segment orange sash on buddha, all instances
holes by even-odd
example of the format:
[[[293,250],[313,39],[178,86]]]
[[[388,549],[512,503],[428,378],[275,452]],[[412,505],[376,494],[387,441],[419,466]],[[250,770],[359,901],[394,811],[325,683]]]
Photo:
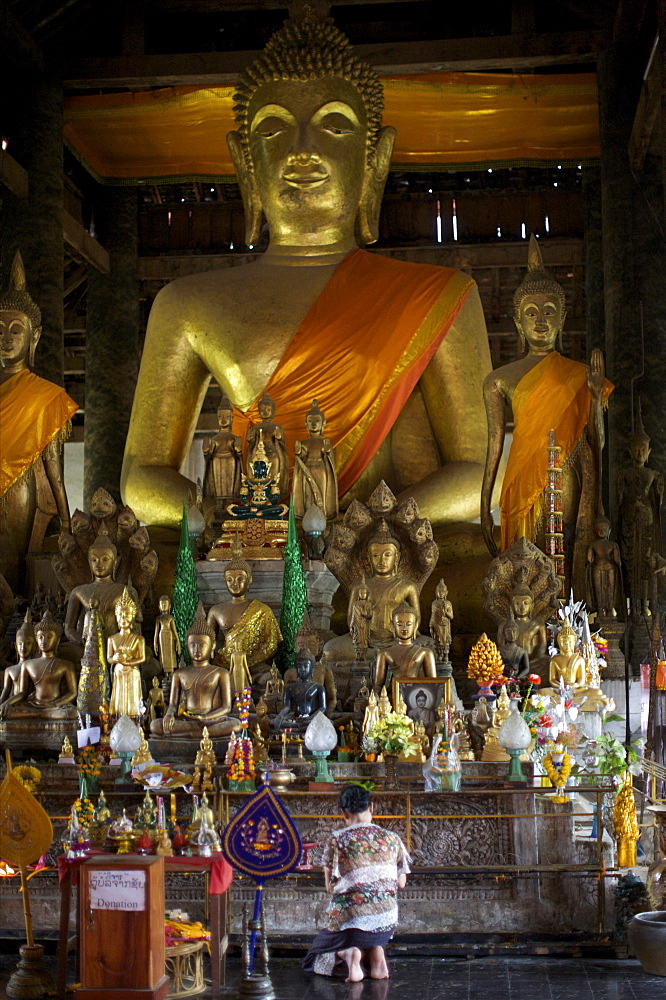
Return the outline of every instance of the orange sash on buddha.
[[[553,350],[518,382],[513,396],[514,432],[500,499],[502,550],[523,536],[532,541],[541,510],[541,500],[547,479],[549,434],[554,431],[556,445],[561,447],[560,459],[563,468],[575,451],[589,420],[591,396],[587,384],[586,364],[565,358]],[[605,403],[614,387],[607,379],[601,400]]]
[[[325,433],[335,447],[340,496],[357,480],[385,439],[416,383],[448,331],[474,283],[466,274],[449,268],[399,261],[356,249],[345,257],[293,336],[276,370],[260,396],[266,391],[276,403],[275,421],[284,427],[288,453],[293,454],[295,441],[306,436],[305,417],[315,397],[327,420]],[[259,423],[256,401],[246,412],[236,410],[235,432],[244,436],[250,423]]]
[[[60,435],[65,438],[69,433],[69,421],[78,408],[77,404],[69,397],[63,388],[24,369],[0,384],[0,499],[32,468],[49,444]]]

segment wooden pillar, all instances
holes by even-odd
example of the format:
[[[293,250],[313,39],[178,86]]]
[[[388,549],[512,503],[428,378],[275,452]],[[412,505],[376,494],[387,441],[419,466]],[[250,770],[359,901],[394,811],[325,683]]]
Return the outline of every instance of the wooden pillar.
[[[586,327],[585,358],[589,359],[593,348],[599,348],[606,354],[605,335],[604,285],[603,245],[600,168],[597,164],[583,167],[582,179],[584,226],[585,296],[585,321]],[[610,487],[607,456],[602,464],[602,500],[605,512],[609,510],[610,500]]]
[[[28,171],[29,191],[27,198],[20,198],[8,192],[3,192],[2,250],[2,283],[5,288],[15,251],[19,249],[23,258],[30,293],[42,311],[42,336],[36,352],[34,369],[37,374],[60,385],[64,385],[64,252],[62,218],[64,185],[63,178],[63,103],[62,88],[59,82],[39,76],[22,75],[15,83],[11,105],[8,110],[11,125],[6,126],[10,139],[9,153]]]
[[[134,187],[100,187],[94,210],[96,235],[109,252],[110,272],[104,275],[90,267],[88,281],[86,362],[84,497],[86,506],[96,488],[103,486],[120,502],[120,473],[139,364],[139,309],[137,195]]]

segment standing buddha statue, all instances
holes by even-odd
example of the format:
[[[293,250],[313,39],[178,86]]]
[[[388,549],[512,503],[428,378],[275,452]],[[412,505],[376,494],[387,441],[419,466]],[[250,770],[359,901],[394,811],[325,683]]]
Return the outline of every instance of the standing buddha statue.
[[[338,487],[333,448],[330,439],[322,436],[326,421],[325,416],[319,408],[317,399],[313,399],[311,408],[305,418],[306,427],[310,434],[309,439],[295,442],[295,462],[293,482],[294,509],[296,517],[302,518],[309,506],[315,503],[329,521],[338,515]]]
[[[217,411],[219,430],[215,435],[205,438],[202,446],[206,464],[203,483],[203,497],[217,500],[238,498],[240,493],[242,466],[242,445],[241,438],[232,432],[233,416],[233,407],[224,393]]]
[[[174,617],[171,611],[171,602],[168,596],[164,595],[159,599],[159,608],[160,614],[156,617],[154,639],[154,651],[159,660],[163,672],[166,678],[170,679],[178,664],[178,659],[181,654],[181,644],[177,631]]]
[[[546,272],[535,236],[530,237],[527,275],[514,295],[514,319],[522,348],[527,344],[527,353],[520,359],[493,371],[485,380],[484,389],[489,438],[481,498],[481,525],[490,554],[498,555],[491,514],[492,496],[504,445],[507,410],[510,405],[514,419],[513,437],[500,498],[502,551],[524,536],[545,551],[544,491],[548,480],[548,447],[551,429],[561,449],[566,588],[583,595],[587,547],[593,536],[594,521],[600,509],[600,483],[601,455],[604,444],[603,408],[613,388],[604,377],[604,359],[600,350],[593,349],[589,365],[565,358],[554,348],[560,344],[566,314],[564,289]]]
[[[59,515],[62,531],[70,532],[70,516],[62,469],[62,447],[71,430],[70,420],[79,407],[61,387],[34,374],[31,369],[42,330],[40,309],[28,293],[21,255],[17,250],[12,265],[8,289],[0,295],[0,426],[2,430],[2,444],[0,450],[0,573],[14,592],[23,590],[26,554],[30,551],[41,551],[46,530],[54,514]]]
[[[250,478],[254,473],[254,463],[258,460],[266,461],[268,465],[268,475],[276,482],[279,498],[285,497],[288,493],[289,477],[289,460],[284,439],[284,429],[274,422],[275,404],[266,392],[257,404],[260,422],[250,427],[247,434],[247,467]]]
[[[145,638],[131,631],[137,612],[137,606],[130,596],[128,589],[124,588],[122,596],[117,602],[115,607],[117,622],[120,631],[114,635],[109,636],[107,643],[107,656],[109,663],[114,665],[113,682],[110,705],[110,712],[119,717],[126,714],[132,718],[138,718],[141,710],[142,688],[140,666],[146,659]]]

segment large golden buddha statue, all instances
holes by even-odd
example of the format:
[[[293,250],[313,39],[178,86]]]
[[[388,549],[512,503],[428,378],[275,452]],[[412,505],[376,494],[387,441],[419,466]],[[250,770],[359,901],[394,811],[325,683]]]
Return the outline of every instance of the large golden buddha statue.
[[[488,447],[481,499],[481,526],[489,550],[494,557],[499,553],[493,536],[492,497],[504,445],[507,408],[512,407],[514,422],[513,438],[500,499],[502,551],[524,536],[545,551],[546,522],[544,496],[548,478],[548,449],[551,430],[556,443],[561,449],[566,588],[573,586],[575,595],[584,596],[587,548],[594,536],[594,522],[600,511],[601,453],[604,445],[603,406],[613,388],[604,378],[604,359],[600,350],[593,349],[589,366],[563,357],[554,347],[561,346],[561,335],[566,315],[564,289],[545,269],[535,236],[530,237],[527,275],[514,295],[514,318],[523,350],[527,344],[527,353],[521,358],[488,374],[484,387],[488,426]]]
[[[275,403],[289,454],[302,428],[302,417],[315,395],[327,417],[327,434],[335,450],[343,507],[356,495],[366,495],[381,478],[418,501],[423,514],[437,523],[475,518],[487,438],[481,384],[491,366],[483,313],[475,284],[465,273],[441,267],[399,261],[363,251],[356,246],[356,228],[364,244],[377,240],[379,211],[394,141],[394,129],[381,126],[382,88],[374,71],[355,57],[347,39],[328,21],[318,21],[308,12],[301,19],[286,21],[239,83],[235,97],[236,130],[227,137],[246,208],[248,245],[258,243],[264,214],[271,234],[268,248],[255,263],[180,278],[161,290],[151,310],[127,442],[122,479],[123,495],[142,521],[177,527],[183,502],[194,486],[179,471],[189,450],[207,385],[212,375],[235,407],[237,434],[258,421],[258,402],[267,392]]]
[[[71,430],[70,421],[78,406],[61,387],[36,375],[30,370],[41,334],[41,311],[27,291],[21,255],[17,251],[12,265],[9,287],[0,297],[0,570],[15,593],[23,588],[24,560],[29,550],[40,550],[46,529],[54,514],[59,516],[63,531],[69,532],[70,517],[62,470],[62,445]]]

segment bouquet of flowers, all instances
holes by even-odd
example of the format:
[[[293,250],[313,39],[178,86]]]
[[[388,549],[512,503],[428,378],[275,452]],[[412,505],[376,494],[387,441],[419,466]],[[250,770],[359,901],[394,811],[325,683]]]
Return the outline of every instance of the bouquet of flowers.
[[[81,827],[88,828],[93,818],[94,806],[91,800],[87,798],[77,798],[70,812],[70,825],[72,821],[74,808],[76,811]]]
[[[498,647],[484,632],[472,649],[469,657],[467,673],[469,678],[477,681],[480,686],[486,686],[496,683],[501,683],[504,679],[504,664]]]
[[[76,760],[78,773],[80,777],[90,778],[94,778],[99,776],[101,769],[101,758],[94,746],[90,744],[82,748]]]
[[[377,747],[384,753],[408,756],[414,756],[420,753],[420,743],[415,737],[410,718],[395,712],[390,712],[380,720],[369,734],[370,738],[376,741]]]

